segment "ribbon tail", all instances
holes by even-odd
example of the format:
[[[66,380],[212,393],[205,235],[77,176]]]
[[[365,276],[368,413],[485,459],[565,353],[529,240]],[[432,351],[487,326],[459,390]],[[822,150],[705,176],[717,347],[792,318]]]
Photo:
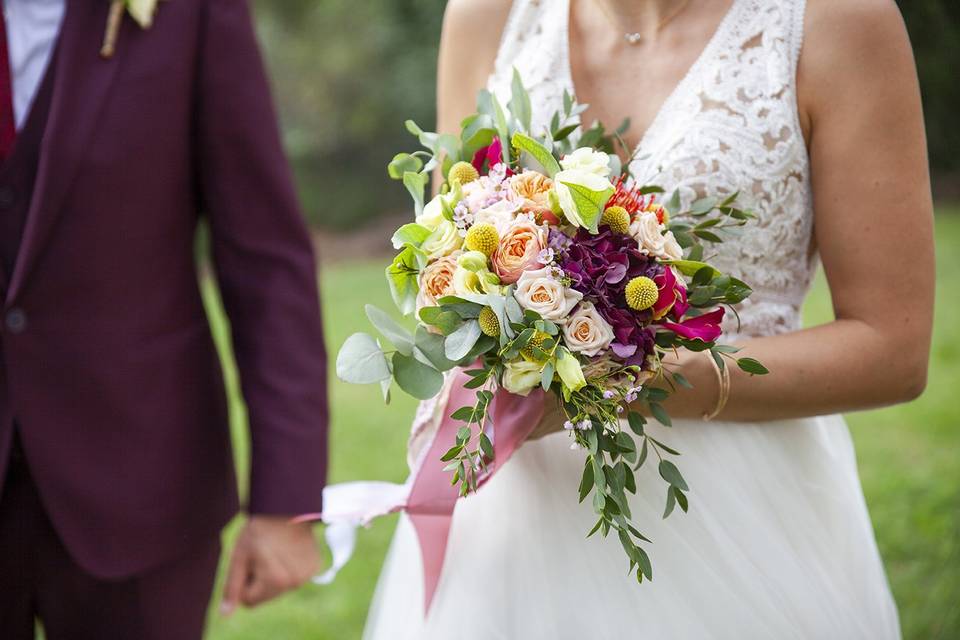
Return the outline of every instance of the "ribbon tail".
[[[420,547],[424,581],[424,609],[425,613],[429,612],[442,572],[452,519],[452,512],[447,514],[419,514],[409,513],[408,516],[415,529]]]
[[[323,492],[324,509],[322,514],[307,514],[294,519],[293,522],[307,522],[321,520],[325,525],[325,539],[332,556],[332,561],[329,569],[312,580],[317,584],[330,584],[352,556],[356,545],[356,532],[358,527],[367,525],[377,517],[398,511],[404,507],[409,491],[409,484],[400,485],[384,482],[349,482],[326,487]]]

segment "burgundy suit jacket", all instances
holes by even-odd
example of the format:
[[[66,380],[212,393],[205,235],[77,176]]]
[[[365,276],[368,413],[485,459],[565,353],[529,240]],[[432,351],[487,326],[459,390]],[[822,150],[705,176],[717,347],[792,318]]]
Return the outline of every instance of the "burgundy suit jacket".
[[[288,515],[319,511],[326,464],[326,371],[314,258],[285,159],[246,0],[175,0],[160,3],[154,27],[145,31],[125,17],[113,59],[98,56],[109,5],[108,0],[67,0],[52,106],[44,138],[37,182],[15,270],[3,287],[4,313],[20,313],[16,332],[5,326],[2,337],[6,397],[0,398],[0,484],[5,471],[14,419],[43,503],[64,544],[82,567],[99,577],[128,577],[209,540],[238,508],[226,406],[220,368],[198,287],[194,254],[195,229],[202,216],[209,220],[215,268],[232,329],[232,338],[251,427],[250,513]]]

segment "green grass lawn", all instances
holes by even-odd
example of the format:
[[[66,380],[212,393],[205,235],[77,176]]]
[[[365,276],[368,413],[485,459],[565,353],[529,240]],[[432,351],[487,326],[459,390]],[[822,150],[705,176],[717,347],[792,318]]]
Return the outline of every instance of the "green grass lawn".
[[[862,480],[881,550],[900,610],[905,639],[950,640],[960,637],[960,414],[956,395],[960,378],[960,211],[952,211],[937,218],[938,290],[936,325],[928,390],[918,401],[902,406],[851,415],[849,421],[856,442]],[[361,533],[356,555],[332,587],[306,587],[253,611],[242,611],[229,619],[221,619],[211,607],[209,637],[215,640],[349,640],[360,637],[369,600],[395,523],[395,517]],[[414,402],[398,393],[391,408],[383,406],[377,389],[344,385],[331,376],[332,423],[332,481],[379,479],[402,481],[405,476],[404,445]],[[349,334],[366,325],[361,307],[367,302],[389,305],[380,262],[330,266],[322,275],[328,345],[333,355]],[[246,469],[245,413],[236,393],[236,383],[229,355],[225,355],[234,411],[233,416],[240,469]],[[819,277],[805,310],[807,325],[830,321],[832,313],[826,285]],[[212,286],[208,286],[211,315],[219,341],[224,344],[227,329]],[[229,542],[236,533],[236,522],[225,533]],[[896,376],[895,360],[889,372]]]

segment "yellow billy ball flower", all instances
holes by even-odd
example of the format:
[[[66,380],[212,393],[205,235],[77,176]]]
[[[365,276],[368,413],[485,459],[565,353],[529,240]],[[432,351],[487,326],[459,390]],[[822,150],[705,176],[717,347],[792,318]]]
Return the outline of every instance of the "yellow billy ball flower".
[[[620,234],[628,234],[630,225],[630,216],[627,210],[620,206],[611,206],[603,212],[600,223],[609,227],[614,232]]]
[[[447,176],[448,180],[451,184],[456,182],[462,185],[472,182],[480,177],[476,168],[468,162],[461,161],[454,164],[449,171]]]
[[[499,320],[495,312],[490,306],[486,306],[481,311],[479,315],[478,320],[482,333],[490,337],[499,338],[501,330]]]
[[[631,279],[627,284],[625,290],[626,301],[629,307],[637,311],[643,311],[652,307],[657,301],[659,294],[657,285],[653,280],[647,277],[641,276]]]
[[[543,352],[545,342],[552,337],[546,332],[537,331],[533,336],[521,350],[521,354],[526,360],[537,362],[543,361],[543,355],[535,353],[534,348]]]
[[[499,235],[494,225],[487,223],[482,223],[473,226],[468,230],[465,239],[465,246],[467,250],[480,252],[487,256],[491,255],[497,247],[499,242]]]

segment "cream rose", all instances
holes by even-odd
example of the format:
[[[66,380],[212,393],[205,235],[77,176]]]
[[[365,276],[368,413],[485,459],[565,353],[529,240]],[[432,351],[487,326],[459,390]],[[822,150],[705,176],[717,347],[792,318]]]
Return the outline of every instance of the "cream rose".
[[[428,259],[433,260],[448,255],[462,247],[463,241],[456,226],[453,222],[444,219],[433,231],[421,245],[421,250],[427,254]]]
[[[587,147],[583,147],[575,150],[569,154],[565,155],[559,162],[563,170],[578,170],[598,175],[605,178],[610,176],[611,172],[609,155],[604,152],[595,150]]]
[[[431,263],[422,271],[419,277],[419,290],[417,298],[417,310],[429,306],[436,306],[438,299],[454,293],[453,280],[454,273],[457,269],[459,252],[455,252]]]
[[[536,171],[526,170],[521,173],[513,176],[509,182],[508,198],[517,204],[524,211],[530,213],[541,213],[551,210],[549,194],[553,186],[553,180]]]
[[[498,245],[491,256],[491,261],[494,271],[506,285],[517,282],[524,271],[537,268],[543,265],[539,261],[540,252],[547,246],[547,234],[544,228],[527,219],[518,218],[503,232]]]
[[[530,362],[522,359],[514,362],[509,362],[504,365],[504,372],[502,378],[502,385],[505,390],[511,393],[524,396],[528,395],[532,390],[541,384],[542,375],[540,369],[542,365],[535,362]]]
[[[593,357],[607,350],[614,337],[613,328],[599,313],[591,302],[581,302],[562,328],[566,346],[572,351],[581,353],[586,356]]]
[[[551,268],[547,267],[537,270],[522,272],[513,295],[521,307],[535,312],[545,319],[558,322],[563,321],[582,298],[582,294],[574,289],[567,287],[551,275]]]
[[[576,168],[558,172],[554,177],[554,190],[556,194],[561,208],[567,220],[572,224],[579,227],[585,227],[589,226],[582,218],[574,200],[572,193],[567,184],[578,185],[597,192],[612,191],[614,187],[606,177],[582,169]]]
[[[441,202],[442,195],[437,195],[424,206],[420,214],[416,218],[416,223],[433,231],[446,219],[443,214],[443,208]]]
[[[683,257],[683,252],[681,247],[675,237],[672,231],[667,231],[664,235],[664,244],[662,254],[660,257],[667,260],[681,260]]]
[[[659,221],[655,212],[642,212],[637,214],[630,226],[630,235],[636,239],[642,253],[658,257],[663,257],[666,239],[663,233],[663,226]]]

